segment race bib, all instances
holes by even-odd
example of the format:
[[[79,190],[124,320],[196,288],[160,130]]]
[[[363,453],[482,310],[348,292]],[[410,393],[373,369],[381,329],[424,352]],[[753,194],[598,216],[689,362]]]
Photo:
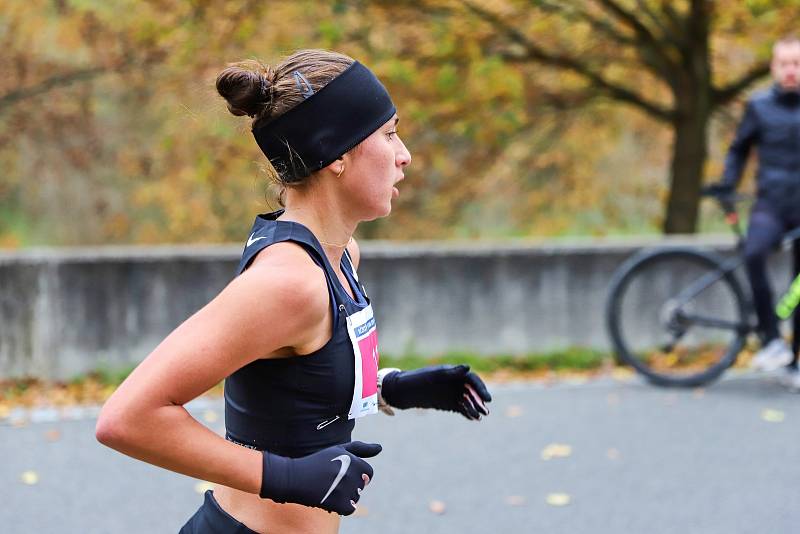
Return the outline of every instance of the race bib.
[[[378,412],[377,385],[377,375],[379,360],[376,325],[371,304],[367,307],[347,317],[347,327],[354,354],[355,381],[351,406],[348,415],[348,419],[353,419]]]

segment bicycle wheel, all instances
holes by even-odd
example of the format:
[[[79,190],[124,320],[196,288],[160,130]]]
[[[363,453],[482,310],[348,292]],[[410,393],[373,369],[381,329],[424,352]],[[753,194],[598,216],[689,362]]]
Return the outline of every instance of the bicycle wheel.
[[[667,386],[697,386],[715,379],[734,362],[744,343],[748,330],[748,308],[742,289],[735,276],[723,270],[722,261],[713,255],[692,249],[673,248],[642,252],[623,264],[612,279],[606,311],[607,326],[613,347],[620,359],[633,367],[655,384]]]

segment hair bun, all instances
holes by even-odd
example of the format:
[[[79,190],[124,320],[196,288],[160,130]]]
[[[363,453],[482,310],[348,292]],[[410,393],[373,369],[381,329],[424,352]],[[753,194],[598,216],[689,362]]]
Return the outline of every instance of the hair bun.
[[[228,65],[216,78],[216,88],[218,92],[227,102],[227,108],[233,115],[240,116],[247,115],[254,118],[262,115],[271,103],[271,89],[273,82],[274,74],[270,68],[253,59]]]

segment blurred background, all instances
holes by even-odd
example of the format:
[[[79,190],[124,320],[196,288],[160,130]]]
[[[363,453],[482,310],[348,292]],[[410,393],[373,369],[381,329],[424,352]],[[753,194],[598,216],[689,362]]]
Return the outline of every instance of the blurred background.
[[[401,117],[400,133],[414,157],[390,217],[359,226],[363,262],[359,272],[377,306],[382,365],[408,368],[435,362],[468,362],[488,379],[495,396],[492,416],[476,426],[443,414],[404,413],[395,418],[367,418],[355,437],[384,443],[384,451],[374,462],[378,476],[358,517],[343,522],[342,533],[469,532],[792,532],[800,520],[793,496],[800,470],[797,398],[770,379],[739,373],[706,388],[660,390],[637,380],[611,358],[603,314],[610,280],[621,263],[640,248],[674,241],[729,251],[733,242],[717,206],[699,199],[702,184],[717,181],[747,96],[768,85],[772,42],[797,30],[799,0],[338,0],[0,0],[0,458],[0,532],[175,532],[197,507],[208,484],[137,462],[96,444],[93,431],[99,405],[169,331],[212,298],[231,278],[254,215],[278,207],[246,119],[231,116],[214,90],[214,79],[227,63],[254,57],[271,65],[299,47],[343,51],[370,67],[389,89]],[[194,416],[216,432],[224,433],[220,387],[188,406]],[[741,189],[753,190],[752,162]],[[790,274],[784,254],[780,284]]]
[[[798,2],[761,0],[700,2],[396,1],[336,1],[4,0],[0,6],[0,69],[0,245],[7,248],[54,245],[241,242],[253,215],[272,199],[247,120],[230,116],[212,83],[226,63],[254,57],[271,64],[300,46],[341,50],[370,66],[390,90],[403,118],[402,134],[415,159],[392,217],[360,227],[360,237],[399,239],[684,233],[714,228],[714,218],[699,217],[697,192],[702,179],[717,177],[744,98],[754,88],[769,82],[767,66],[773,40],[794,29]]]

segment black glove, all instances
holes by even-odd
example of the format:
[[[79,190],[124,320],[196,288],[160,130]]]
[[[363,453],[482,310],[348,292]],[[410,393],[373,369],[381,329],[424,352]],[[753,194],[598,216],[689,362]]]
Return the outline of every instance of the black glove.
[[[373,475],[373,468],[361,458],[375,457],[382,449],[381,445],[354,441],[343,445],[332,446],[307,456],[293,459],[263,451],[262,483],[260,496],[281,503],[290,502],[323,509],[343,515],[349,515],[353,513],[366,482],[363,478],[364,473],[371,479]]]
[[[701,195],[704,196],[721,197],[725,197],[732,196],[735,191],[735,187],[732,185],[725,182],[716,182],[706,186],[701,189]]]
[[[469,365],[439,365],[408,371],[397,371],[387,374],[382,380],[381,395],[389,406],[401,409],[412,408],[429,408],[457,412],[472,420],[476,420],[489,413],[488,409],[484,403],[491,401],[491,396],[483,382],[478,375],[469,371]]]

